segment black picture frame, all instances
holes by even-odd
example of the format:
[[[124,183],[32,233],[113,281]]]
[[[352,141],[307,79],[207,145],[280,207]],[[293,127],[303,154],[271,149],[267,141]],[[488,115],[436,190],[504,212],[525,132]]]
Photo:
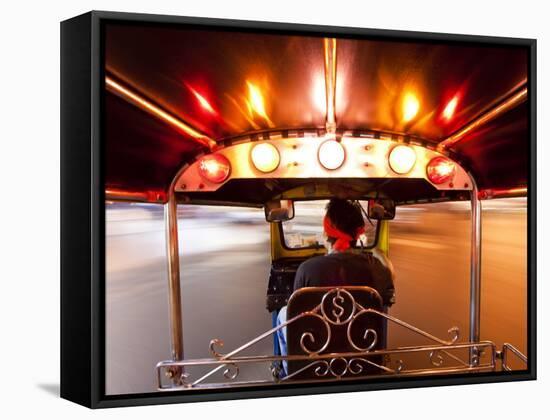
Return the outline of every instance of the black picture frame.
[[[94,11],[61,22],[61,397],[91,408],[97,408],[296,395],[499,382],[536,379],[536,158],[536,40],[509,38],[310,25],[110,12]],[[334,384],[304,385],[282,385],[260,388],[241,388],[229,391],[222,390],[121,395],[105,395],[105,273],[105,215],[103,126],[102,121],[104,78],[102,51],[103,23],[112,21],[121,22],[159,23],[170,25],[191,25],[197,27],[300,34],[389,39],[410,39],[429,42],[436,41],[518,46],[527,48],[529,52],[529,74],[528,83],[530,95],[529,136],[530,136],[528,194],[528,370],[503,374],[499,373],[393,379],[382,379],[373,383],[353,382]]]

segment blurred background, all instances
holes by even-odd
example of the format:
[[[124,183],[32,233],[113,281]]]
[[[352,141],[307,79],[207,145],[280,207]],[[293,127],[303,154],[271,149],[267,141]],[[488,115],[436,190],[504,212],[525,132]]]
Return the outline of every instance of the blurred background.
[[[225,207],[179,206],[179,221],[184,347],[186,358],[210,357],[208,346],[212,338],[222,339],[225,344],[221,351],[225,353],[271,328],[271,317],[264,307],[270,264],[269,227],[264,218],[263,210]],[[155,392],[156,386],[155,363],[170,358],[167,282],[163,206],[157,205],[106,203],[106,394]],[[395,220],[390,223],[390,257],[396,272],[396,304],[390,309],[390,314],[442,338],[448,338],[447,330],[455,325],[460,328],[461,340],[468,340],[469,291],[470,213],[469,202],[458,202],[398,207]],[[527,213],[526,198],[483,201],[483,227],[481,339],[494,341],[499,348],[503,342],[510,342],[526,353],[527,327]],[[400,327],[389,326],[389,343],[391,347],[426,343]],[[269,376],[266,364],[241,370],[240,380]],[[248,354],[272,354],[272,341],[268,339],[255,346]],[[322,210],[309,212],[310,224],[321,223]]]

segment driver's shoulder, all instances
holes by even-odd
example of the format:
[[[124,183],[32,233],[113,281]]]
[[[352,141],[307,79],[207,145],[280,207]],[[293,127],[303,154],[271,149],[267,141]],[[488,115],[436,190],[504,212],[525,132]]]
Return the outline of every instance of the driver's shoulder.
[[[330,261],[326,258],[329,256],[323,255],[319,255],[310,258],[304,261],[300,264],[299,269],[303,269],[301,270],[307,269],[311,267],[316,267],[325,265],[330,264]]]
[[[308,273],[308,274],[315,273],[319,273],[341,264],[337,259],[333,258],[333,253],[328,255],[321,255],[312,257],[308,259],[301,263],[298,269],[298,272],[303,274]]]

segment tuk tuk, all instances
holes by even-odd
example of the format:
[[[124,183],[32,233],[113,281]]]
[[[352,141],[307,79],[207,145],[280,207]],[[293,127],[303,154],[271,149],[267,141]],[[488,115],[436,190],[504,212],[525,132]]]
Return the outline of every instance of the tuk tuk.
[[[195,74],[176,66],[191,81],[179,83],[186,95],[179,97],[170,89],[171,64],[160,56],[167,53],[162,43],[142,40],[139,61],[124,47],[127,40],[140,41],[140,32],[114,25],[107,30],[105,87],[106,93],[106,131],[108,139],[105,200],[163,204],[165,221],[171,359],[159,361],[155,368],[159,391],[175,391],[375,379],[504,371],[511,370],[511,356],[527,365],[527,357],[509,342],[498,348],[494,342],[480,339],[482,201],[500,197],[527,197],[528,165],[528,99],[527,60],[523,50],[477,45],[436,45],[380,39],[361,40],[262,34],[253,38],[248,34],[169,29],[186,64]],[[307,204],[333,198],[347,199],[362,205],[367,228],[353,252],[371,253],[391,267],[392,220],[405,206],[457,201],[470,202],[470,217],[469,318],[469,328],[466,334],[450,324],[447,336],[438,336],[397,317],[382,303],[378,291],[368,286],[344,286],[293,290],[294,275],[301,262],[327,252],[316,232],[293,232],[287,223],[307,210]],[[182,317],[180,245],[185,243],[178,230],[178,207],[192,205],[263,207],[270,234],[271,268],[266,284],[266,306],[273,318],[272,328],[234,348],[222,349],[224,337],[211,337],[209,358],[186,359],[183,332],[187,320]],[[390,347],[387,338],[388,324],[402,328],[422,339],[424,344]],[[262,365],[269,377],[240,380],[239,369],[250,364]],[[252,53],[258,54],[269,71],[265,79],[242,73],[259,66]],[[275,335],[284,328],[288,336],[288,354],[281,354]],[[255,344],[273,339],[272,354],[254,354]],[[281,325],[276,322],[277,313],[286,305],[289,317]],[[205,40],[202,52],[193,57],[192,48],[198,38]],[[225,58],[214,67],[211,59],[223,46]],[[419,363],[410,366],[402,360],[412,354]]]

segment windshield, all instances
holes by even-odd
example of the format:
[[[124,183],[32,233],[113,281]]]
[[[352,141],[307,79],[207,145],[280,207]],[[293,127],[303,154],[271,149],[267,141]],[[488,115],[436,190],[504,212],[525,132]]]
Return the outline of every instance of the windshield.
[[[282,223],[282,228],[284,243],[286,247],[294,249],[323,247],[324,243],[322,221],[325,213],[328,200],[317,200],[313,201],[298,201],[294,203],[295,207],[295,217],[291,220]],[[378,223],[375,219],[370,221],[365,220],[365,234],[361,235],[357,243],[357,247],[361,247],[361,241],[363,247],[369,248],[375,246]],[[367,209],[367,201],[360,201],[360,203],[365,210]]]

